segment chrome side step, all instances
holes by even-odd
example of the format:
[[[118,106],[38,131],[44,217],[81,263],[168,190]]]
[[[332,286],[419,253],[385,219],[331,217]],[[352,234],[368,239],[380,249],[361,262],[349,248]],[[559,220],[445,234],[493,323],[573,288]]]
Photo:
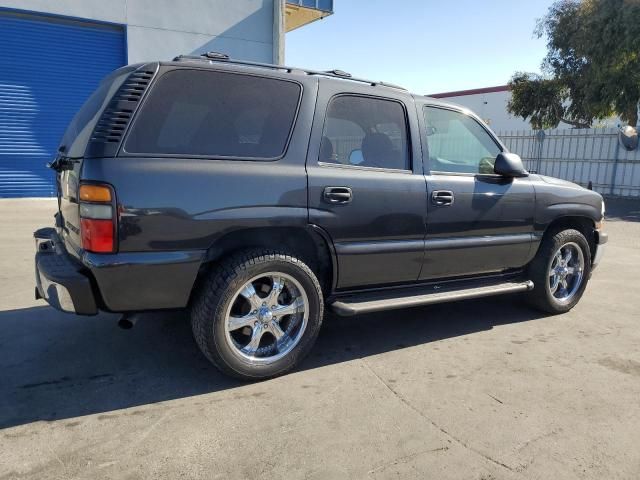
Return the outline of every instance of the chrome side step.
[[[415,287],[393,291],[371,292],[337,298],[330,303],[330,307],[337,315],[349,316],[372,312],[433,304],[452,301],[470,299],[502,294],[524,292],[533,289],[534,284],[531,280],[525,281],[508,281],[500,283],[486,284],[479,286],[470,286],[463,288],[450,288],[433,286],[419,289]]]

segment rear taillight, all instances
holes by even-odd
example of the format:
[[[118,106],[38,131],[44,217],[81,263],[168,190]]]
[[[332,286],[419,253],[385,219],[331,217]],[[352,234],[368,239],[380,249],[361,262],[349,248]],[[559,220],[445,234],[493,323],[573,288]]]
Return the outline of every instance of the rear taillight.
[[[111,253],[115,251],[115,231],[116,225],[114,203],[114,197],[111,187],[105,185],[88,184],[80,186],[79,193],[79,200],[82,247],[85,250],[97,253]]]

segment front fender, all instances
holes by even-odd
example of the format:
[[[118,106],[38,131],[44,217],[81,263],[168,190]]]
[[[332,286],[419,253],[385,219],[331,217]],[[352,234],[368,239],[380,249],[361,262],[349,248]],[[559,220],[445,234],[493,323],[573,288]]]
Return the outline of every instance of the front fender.
[[[563,217],[580,217],[589,219],[595,223],[599,221],[601,217],[601,208],[593,205],[578,203],[559,203],[557,204],[553,204],[540,209],[536,216],[537,223],[546,226]]]
[[[551,223],[563,217],[574,217],[585,218],[595,223],[602,219],[603,201],[602,196],[596,192],[584,188],[576,184],[538,175],[532,175],[531,180],[535,190],[536,196],[535,221],[535,231],[542,234]]]

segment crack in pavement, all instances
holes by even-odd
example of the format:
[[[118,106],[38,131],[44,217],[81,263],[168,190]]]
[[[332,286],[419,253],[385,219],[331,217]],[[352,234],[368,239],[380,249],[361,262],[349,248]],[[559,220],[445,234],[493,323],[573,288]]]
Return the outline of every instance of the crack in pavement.
[[[400,464],[406,463],[414,458],[427,453],[434,453],[442,451],[446,451],[450,448],[448,446],[444,446],[439,448],[431,449],[418,452],[400,457],[393,460],[385,463],[373,469],[368,472],[369,475],[385,470],[389,467]]]
[[[470,446],[466,442],[452,434],[423,413],[404,398],[401,394],[396,391],[379,376],[364,359],[360,359],[370,373],[375,376],[377,380],[399,400],[408,407],[415,412],[421,417],[454,441],[466,449],[480,456],[486,460],[513,473],[519,473],[519,471],[500,461],[495,459],[488,455]]]
[[[541,434],[526,441],[519,445],[515,450],[519,452],[527,447],[532,444],[538,441],[557,434],[563,431],[562,427],[557,427],[549,431]]]

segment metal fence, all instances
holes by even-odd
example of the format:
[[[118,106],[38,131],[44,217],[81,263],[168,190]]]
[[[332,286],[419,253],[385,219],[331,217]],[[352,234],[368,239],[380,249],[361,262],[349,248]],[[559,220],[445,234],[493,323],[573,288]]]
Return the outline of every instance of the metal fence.
[[[568,180],[586,186],[591,182],[593,189],[603,194],[619,196],[640,198],[640,148],[633,151],[627,151],[618,143],[618,129],[560,129],[541,131],[503,131],[497,133],[510,151],[519,154],[525,163],[525,167],[531,171]]]

